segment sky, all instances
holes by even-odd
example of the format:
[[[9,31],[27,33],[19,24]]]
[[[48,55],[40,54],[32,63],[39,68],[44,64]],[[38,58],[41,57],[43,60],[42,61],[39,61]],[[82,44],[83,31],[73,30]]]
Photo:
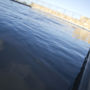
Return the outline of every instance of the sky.
[[[56,6],[57,7],[61,7],[65,9],[69,10],[73,12],[73,15],[75,13],[81,15],[81,16],[85,16],[90,18],[90,0],[36,0],[38,1],[42,1]],[[51,6],[50,5],[50,7],[51,7]]]

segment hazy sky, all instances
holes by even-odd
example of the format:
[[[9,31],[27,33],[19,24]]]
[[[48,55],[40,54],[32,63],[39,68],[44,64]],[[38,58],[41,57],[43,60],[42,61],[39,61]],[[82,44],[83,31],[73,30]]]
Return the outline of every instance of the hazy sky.
[[[90,18],[90,0],[40,0],[41,1],[47,2],[48,3],[55,4],[57,7],[60,6],[64,8],[75,12],[84,16],[86,16]],[[38,0],[36,0],[38,1],[40,1]]]

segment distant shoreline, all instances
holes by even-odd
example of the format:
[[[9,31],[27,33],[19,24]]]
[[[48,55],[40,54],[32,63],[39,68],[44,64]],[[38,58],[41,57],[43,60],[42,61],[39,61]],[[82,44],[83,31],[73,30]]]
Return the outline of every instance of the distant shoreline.
[[[51,9],[47,7],[41,5],[31,2],[30,3],[30,4],[25,3],[25,1],[22,1],[22,2],[18,0],[11,0],[17,2],[24,5],[28,6],[32,8],[37,9],[46,13],[48,13],[54,15],[54,16],[64,20],[74,25],[79,26],[79,27],[87,30],[88,31],[90,31],[90,25],[89,22],[90,24],[90,19],[86,17],[82,17],[79,19],[77,19],[62,13]]]

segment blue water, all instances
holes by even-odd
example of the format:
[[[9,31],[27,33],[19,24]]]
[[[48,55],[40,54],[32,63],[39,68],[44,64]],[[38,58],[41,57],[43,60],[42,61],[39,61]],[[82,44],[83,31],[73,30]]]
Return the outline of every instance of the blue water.
[[[9,0],[0,0],[0,90],[71,90],[75,79],[78,74],[83,63],[83,62],[88,50],[88,43],[85,42],[81,40],[74,38],[72,35],[74,28],[64,21],[56,19],[56,18],[48,16],[45,16],[47,15],[36,10],[34,10],[28,7],[14,2]]]

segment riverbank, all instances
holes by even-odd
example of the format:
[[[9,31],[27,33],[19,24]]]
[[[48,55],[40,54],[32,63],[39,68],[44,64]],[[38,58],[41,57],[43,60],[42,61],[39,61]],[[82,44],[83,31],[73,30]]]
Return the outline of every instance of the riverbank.
[[[23,4],[25,4],[35,9],[37,9],[46,13],[51,14],[59,18],[67,21],[80,27],[86,29],[90,31],[90,18],[88,18],[83,16],[79,17],[81,18],[79,19],[72,17],[60,12],[54,10],[44,6],[36,3],[30,0],[25,0],[27,1],[23,0],[13,0],[19,2]]]

